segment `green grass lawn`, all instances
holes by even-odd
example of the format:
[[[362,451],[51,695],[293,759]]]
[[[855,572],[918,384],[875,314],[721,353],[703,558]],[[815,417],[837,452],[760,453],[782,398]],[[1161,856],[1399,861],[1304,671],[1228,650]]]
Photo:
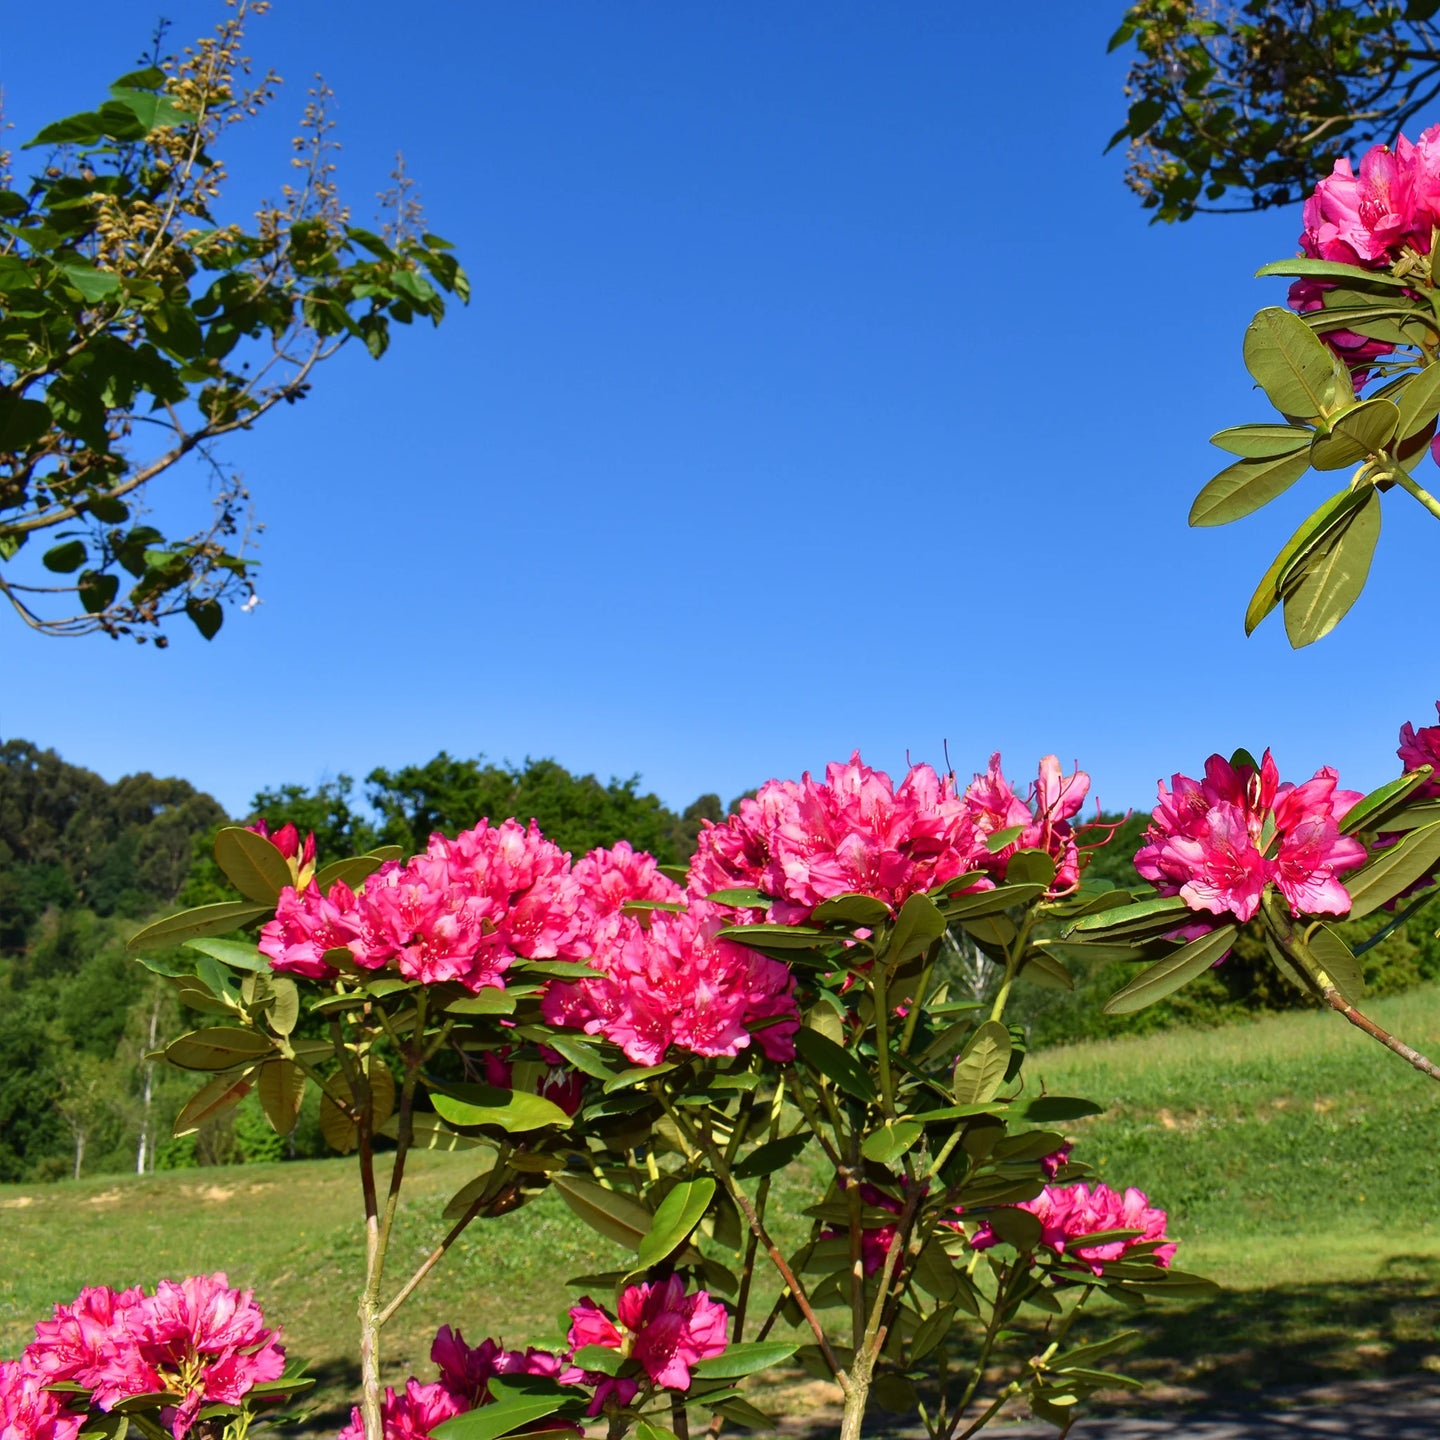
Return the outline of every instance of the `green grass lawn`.
[[[1433,1175],[1440,1144],[1440,1089],[1334,1016],[1305,1014],[1213,1031],[1179,1032],[1052,1050],[1030,1058],[1029,1084],[1089,1096],[1111,1107],[1106,1115],[1071,1126],[1078,1150],[1112,1186],[1137,1185],[1170,1212],[1182,1267],[1210,1275],[1225,1287],[1216,1298],[1149,1308],[1132,1321],[1144,1334],[1126,1368],[1153,1381],[1141,1404],[1203,1403],[1273,1386],[1440,1369],[1440,1192]],[[87,1283],[127,1284],[221,1268],[256,1295],[320,1379],[315,1431],[337,1428],[354,1391],[354,1288],[361,1255],[353,1161],[335,1160],[0,1188],[0,1356],[18,1353],[36,1320]],[[393,1380],[422,1368],[435,1325],[448,1320],[474,1340],[491,1333],[513,1343],[556,1332],[571,1275],[612,1267],[621,1252],[579,1224],[552,1193],[511,1217],[474,1224],[386,1334],[387,1367]],[[468,1155],[416,1155],[390,1269],[396,1285],[444,1232],[439,1210],[472,1173]],[[1440,1050],[1440,987],[1374,1003],[1374,1016],[1420,1048]]]

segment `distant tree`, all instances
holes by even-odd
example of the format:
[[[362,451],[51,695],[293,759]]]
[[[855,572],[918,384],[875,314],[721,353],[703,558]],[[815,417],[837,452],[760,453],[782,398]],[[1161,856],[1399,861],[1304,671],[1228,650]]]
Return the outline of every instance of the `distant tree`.
[[[1133,57],[1125,88],[1129,114],[1110,144],[1129,141],[1128,184],[1159,220],[1185,220],[1200,212],[1246,212],[1294,203],[1304,197],[1340,156],[1392,141],[1404,126],[1432,124],[1440,91],[1440,30],[1434,22],[1440,0],[1154,0],[1130,6],[1109,48],[1132,47]]]
[[[262,0],[238,0],[215,31],[175,58],[158,56],[117,80],[99,107],[46,126],[24,147],[43,156],[27,179],[16,180],[0,153],[0,593],[28,626],[50,635],[128,634],[163,645],[165,618],[183,613],[208,640],[222,625],[224,601],[252,596],[253,528],[246,491],[215,450],[217,441],[306,396],[319,366],[355,339],[378,359],[387,349],[391,325],[444,317],[444,292],[468,297],[468,285],[446,242],[429,234],[402,165],[384,204],[390,217],[378,234],[353,225],[337,190],[328,89],[311,89],[286,184],[243,223],[221,198],[228,182],[219,142],[269,102],[279,82],[272,71],[251,83],[244,47],[245,22],[268,7]],[[141,509],[152,484],[185,476],[207,501],[196,529],[167,537]],[[31,541],[47,541],[42,554],[20,554]]]
[[[451,834],[474,825],[482,816],[497,821],[513,816],[525,823],[534,818],[547,836],[574,855],[623,839],[658,856],[665,864],[687,861],[703,815],[715,818],[719,800],[713,796],[700,797],[681,817],[668,810],[655,794],[639,794],[639,776],[602,783],[593,775],[576,776],[551,759],[528,760],[520,767],[488,763],[483,759],[455,759],[443,752],[425,765],[391,771],[376,768],[367,778],[371,802],[382,819],[381,837],[412,852],[423,848],[433,830]]]

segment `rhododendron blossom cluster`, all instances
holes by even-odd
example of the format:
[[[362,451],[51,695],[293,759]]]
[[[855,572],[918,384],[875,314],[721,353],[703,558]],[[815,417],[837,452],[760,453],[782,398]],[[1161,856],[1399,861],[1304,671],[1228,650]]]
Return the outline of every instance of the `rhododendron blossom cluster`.
[[[41,1376],[41,1384],[71,1383],[83,1386],[103,1412],[134,1396],[163,1393],[175,1399],[162,1413],[177,1440],[183,1440],[203,1403],[238,1404],[255,1385],[279,1379],[284,1369],[284,1352],[249,1292],[230,1288],[223,1272],[174,1282],[161,1281],[149,1297],[137,1287],[120,1293],[103,1286],[87,1288],[71,1304],[56,1306],[52,1319],[36,1324],[36,1338],[18,1361],[22,1375]]]
[[[847,764],[831,763],[819,783],[808,772],[800,782],[771,780],[723,824],[706,824],[688,875],[689,890],[698,897],[735,887],[754,888],[769,898],[768,917],[777,923],[804,924],[823,901],[847,894],[862,894],[881,900],[895,913],[912,894],[926,893],[969,873],[976,888],[1003,881],[1007,859],[1019,848],[1043,848],[1057,861],[1056,894],[1075,886],[1081,868],[1070,822],[1082,805],[1090,780],[1082,771],[1063,778],[1056,756],[1046,757],[1028,800],[1020,799],[1001,772],[999,754],[961,795],[952,776],[942,776],[925,764],[913,766],[897,788],[888,775],[864,765],[857,750]],[[986,844],[987,837],[1018,826],[1023,833],[996,853]]]
[[[1281,783],[1269,749],[1258,769],[1248,764],[1233,765],[1218,754],[1208,758],[1202,782],[1176,773],[1169,790],[1162,781],[1144,846],[1135,855],[1136,870],[1163,895],[1180,895],[1191,908],[1248,921],[1257,912],[1267,887],[1273,884],[1289,903],[1293,914],[1345,914],[1351,900],[1337,876],[1366,860],[1365,846],[1339,832],[1339,823],[1360,797],[1359,793],[1337,789],[1336,771],[1324,766],[1304,784]]]
[[[86,1416],[70,1411],[66,1402],[70,1397],[45,1389],[50,1379],[23,1360],[0,1362],[0,1440],[74,1440]]]
[[[570,1310],[569,1342],[575,1350],[591,1344],[611,1348],[636,1361],[655,1384],[677,1390],[688,1389],[691,1381],[690,1368],[702,1360],[723,1353],[727,1345],[727,1313],[723,1305],[712,1300],[705,1290],[686,1295],[683,1279],[673,1274],[669,1279],[627,1287],[619,1297],[616,1317],[586,1297]]]
[[[1417,729],[1408,720],[1401,728],[1397,753],[1406,771],[1429,765],[1436,773],[1413,792],[1415,799],[1440,799],[1440,724]],[[1436,711],[1440,716],[1440,702],[1436,702]]]
[[[1097,1277],[1103,1276],[1105,1265],[1119,1260],[1138,1246],[1145,1246],[1157,1264],[1168,1269],[1178,1245],[1165,1237],[1167,1218],[1165,1211],[1150,1206],[1145,1193],[1130,1187],[1121,1194],[1101,1183],[1092,1188],[1082,1183],[1067,1186],[1047,1186],[1040,1195],[1015,1207],[1033,1214],[1041,1223],[1041,1245],[1067,1260],[1086,1266]],[[988,1223],[983,1221],[968,1243],[981,1251],[1001,1242]],[[1117,1230],[1134,1230],[1138,1234],[1097,1244],[1075,1244],[1084,1237]]]

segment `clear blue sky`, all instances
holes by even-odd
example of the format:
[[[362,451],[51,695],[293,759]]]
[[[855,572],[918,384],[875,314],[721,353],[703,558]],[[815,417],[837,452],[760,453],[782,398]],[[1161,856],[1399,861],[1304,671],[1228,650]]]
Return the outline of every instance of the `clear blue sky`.
[[[1123,58],[1104,54],[1122,0],[1026,10],[1001,5],[527,4],[280,2],[253,30],[253,53],[288,83],[235,156],[236,196],[277,187],[309,74],[320,69],[339,94],[343,182],[363,222],[397,147],[421,182],[432,228],[458,243],[476,295],[437,332],[402,333],[383,363],[346,355],[319,374],[313,396],[230,446],[266,525],[257,614],[232,614],[211,645],[177,627],[172,648],[38,639],[0,620],[0,735],[27,737],[111,778],[140,769],[184,775],[239,812],[257,787],[426,760],[440,749],[501,759],[552,756],[576,771],[632,775],[678,808],[706,790],[725,796],[861,748],[870,763],[900,771],[908,754],[972,771],[997,747],[1020,777],[1050,750],[1089,769],[1106,808],[1152,804],[1156,778],[1238,745],[1273,745],[1287,776],[1332,761],[1357,789],[1389,778],[1400,720],[1427,720],[1440,687],[1430,645],[1434,522],[1392,493],[1374,577],[1358,609],[1327,642],[1292,654],[1276,616],[1247,641],[1240,619],[1253,584],[1296,522],[1324,496],[1314,479],[1259,516],[1220,531],[1187,531],[1188,502],[1223,459],[1205,440],[1223,425],[1270,418],[1239,362],[1250,313],[1284,293],[1253,269],[1294,249],[1298,212],[1151,228],[1103,147],[1122,113]],[[46,6],[11,8],[0,69],[16,139],[94,101],[145,45],[145,7],[75,0],[58,35]],[[178,41],[214,23],[218,3],[169,0]]]

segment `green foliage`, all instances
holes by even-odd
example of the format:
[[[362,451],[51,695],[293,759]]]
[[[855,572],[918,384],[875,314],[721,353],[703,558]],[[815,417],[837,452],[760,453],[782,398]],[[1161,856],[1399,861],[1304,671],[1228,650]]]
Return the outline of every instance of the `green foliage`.
[[[1439,6],[1435,0],[1247,0],[1233,7],[1206,0],[1142,0],[1130,6],[1109,48],[1134,47],[1125,89],[1129,113],[1110,143],[1130,142],[1128,184],[1158,220],[1184,220],[1204,211],[1248,211],[1296,202],[1347,152],[1386,142],[1430,105],[1440,68],[1440,42],[1431,22]]]
[[[314,87],[294,147],[298,175],[246,225],[215,220],[227,174],[218,149],[229,128],[257,114],[280,83],[272,72],[252,85],[243,48],[246,17],[264,8],[241,0],[214,32],[177,57],[124,76],[96,109],[48,125],[24,147],[42,156],[24,181],[0,170],[0,590],[26,624],[47,634],[132,634],[164,644],[163,622],[183,613],[207,640],[223,625],[223,602],[252,592],[247,495],[216,456],[216,441],[307,395],[317,366],[353,340],[378,359],[388,346],[391,325],[444,318],[447,294],[468,298],[468,283],[446,242],[428,233],[402,167],[387,203],[394,220],[381,235],[351,225],[335,184],[328,90]],[[170,537],[140,517],[149,486],[169,472],[215,482],[210,514],[190,533]],[[17,555],[36,540],[40,570],[17,568]]]

